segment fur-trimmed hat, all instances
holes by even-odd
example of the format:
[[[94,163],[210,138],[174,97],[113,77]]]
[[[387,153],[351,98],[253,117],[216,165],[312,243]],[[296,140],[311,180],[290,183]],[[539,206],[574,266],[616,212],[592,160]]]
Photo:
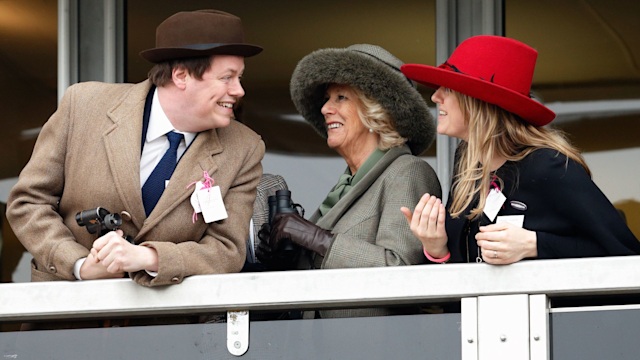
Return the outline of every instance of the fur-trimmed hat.
[[[358,44],[343,48],[328,48],[314,51],[299,61],[292,75],[290,87],[292,99],[297,109],[322,137],[327,138],[326,124],[321,109],[326,101],[325,94],[328,84],[340,84],[353,86],[380,104],[389,114],[394,122],[393,126],[400,135],[408,139],[407,143],[413,154],[418,155],[425,151],[432,143],[436,134],[434,120],[424,99],[416,89],[415,84],[404,76],[400,71],[403,62],[378,45]]]
[[[241,19],[234,15],[218,10],[198,10],[179,12],[169,17],[156,28],[156,47],[142,51],[140,55],[145,59],[153,63],[184,58],[209,56],[214,55],[234,55],[248,57],[258,54],[262,51],[261,47],[245,43]]]

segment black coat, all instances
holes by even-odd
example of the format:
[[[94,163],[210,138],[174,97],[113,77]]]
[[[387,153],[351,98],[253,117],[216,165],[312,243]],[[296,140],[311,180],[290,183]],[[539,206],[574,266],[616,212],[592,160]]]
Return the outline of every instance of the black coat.
[[[508,161],[496,171],[496,175],[504,181],[503,193],[507,198],[497,216],[512,215],[524,215],[524,228],[536,232],[538,259],[545,259],[586,257],[640,254],[640,243],[627,226],[622,217],[590,177],[581,165],[554,150],[548,149],[538,149],[519,162]],[[451,218],[447,212],[446,227],[451,255],[451,262],[474,262],[478,253],[475,235],[478,231],[478,221],[468,221],[466,216],[474,205],[456,219]],[[483,216],[482,226],[490,222]]]

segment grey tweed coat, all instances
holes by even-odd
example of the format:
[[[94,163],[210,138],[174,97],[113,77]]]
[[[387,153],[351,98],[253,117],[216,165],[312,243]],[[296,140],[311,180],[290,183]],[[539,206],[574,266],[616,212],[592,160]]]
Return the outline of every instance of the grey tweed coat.
[[[321,219],[318,211],[309,219],[326,230],[331,230],[336,237],[324,258],[316,257],[316,262],[323,269],[377,267],[421,264],[426,262],[420,241],[413,235],[405,218],[399,209],[403,206],[413,209],[423,194],[428,193],[441,197],[441,188],[436,174],[429,164],[417,157],[412,155],[407,145],[390,149],[376,165],[328,212]],[[396,313],[394,309],[370,309],[331,310],[321,312],[321,317],[345,317],[386,315]]]

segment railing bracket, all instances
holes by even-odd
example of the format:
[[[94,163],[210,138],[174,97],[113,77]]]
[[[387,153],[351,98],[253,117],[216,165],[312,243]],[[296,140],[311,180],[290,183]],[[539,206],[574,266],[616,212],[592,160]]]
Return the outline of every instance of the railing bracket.
[[[227,311],[227,348],[230,353],[235,356],[242,356],[247,352],[249,345],[249,311]]]

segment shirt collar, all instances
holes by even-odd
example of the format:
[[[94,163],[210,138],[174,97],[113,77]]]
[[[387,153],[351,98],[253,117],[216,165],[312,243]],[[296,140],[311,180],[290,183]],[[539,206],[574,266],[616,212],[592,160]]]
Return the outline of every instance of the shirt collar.
[[[185,142],[187,146],[193,141],[197,134],[197,133],[179,131],[175,129],[163,110],[158,97],[158,89],[156,88],[154,92],[149,119],[149,125],[146,136],[146,141],[150,142],[159,138],[169,132],[172,131],[183,134],[185,138]]]

